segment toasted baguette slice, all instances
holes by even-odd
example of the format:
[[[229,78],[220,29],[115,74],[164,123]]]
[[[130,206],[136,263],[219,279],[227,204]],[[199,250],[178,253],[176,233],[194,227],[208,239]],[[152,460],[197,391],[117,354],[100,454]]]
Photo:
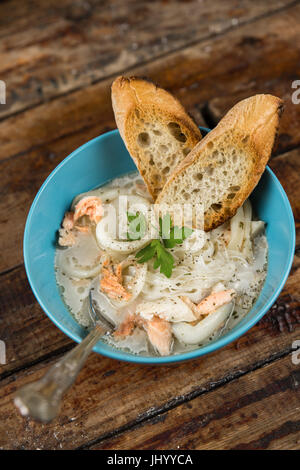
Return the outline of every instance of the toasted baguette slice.
[[[278,127],[280,114],[283,108],[283,101],[274,96],[261,94],[245,99],[234,106],[211,132],[202,139],[179,166],[173,172],[156,201],[161,204],[189,203],[193,205],[201,203],[204,210],[204,231],[209,231],[217,227],[233,216],[248,197],[258,182],[270,157]],[[192,222],[195,226],[195,217]]]
[[[134,77],[128,78],[120,76],[112,83],[112,101],[116,122],[122,138],[141,175],[154,199],[162,189],[168,177],[179,163],[183,160],[190,151],[201,139],[201,134],[197,126],[185,111],[182,105],[169,93],[149,81]]]

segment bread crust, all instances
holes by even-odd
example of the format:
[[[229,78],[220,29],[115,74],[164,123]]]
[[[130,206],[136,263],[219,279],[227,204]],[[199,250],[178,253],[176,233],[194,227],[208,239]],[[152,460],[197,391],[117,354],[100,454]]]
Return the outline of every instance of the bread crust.
[[[283,110],[283,101],[279,98],[272,95],[261,94],[246,99],[236,104],[224,117],[215,128],[198,143],[181,164],[177,167],[169,178],[157,199],[156,203],[171,203],[168,196],[173,185],[178,184],[181,175],[198,162],[204,170],[208,165],[215,167],[217,163],[212,160],[212,149],[217,149],[223,146],[246,152],[249,166],[251,171],[236,183],[240,185],[240,189],[230,204],[226,200],[226,206],[219,212],[209,211],[205,213],[204,224],[205,231],[209,231],[217,227],[235,215],[237,210],[249,196],[257,184],[266,166],[271,154],[278,128],[280,116]]]
[[[188,148],[191,149],[199,142],[202,136],[198,127],[184,109],[178,100],[167,91],[159,87],[149,80],[137,77],[128,77],[120,76],[112,83],[112,103],[116,122],[122,138],[141,175],[145,182],[151,195],[155,200],[158,193],[162,188],[166,181],[161,171],[157,169],[160,175],[160,179],[159,183],[151,178],[148,171],[149,164],[144,152],[137,148],[136,140],[138,132],[141,132],[143,118],[147,115],[155,123],[155,116],[159,116],[160,124],[165,125],[165,132],[167,133],[167,126],[169,122],[177,123],[184,133],[187,139],[184,145]],[[186,157],[182,154],[181,161]]]

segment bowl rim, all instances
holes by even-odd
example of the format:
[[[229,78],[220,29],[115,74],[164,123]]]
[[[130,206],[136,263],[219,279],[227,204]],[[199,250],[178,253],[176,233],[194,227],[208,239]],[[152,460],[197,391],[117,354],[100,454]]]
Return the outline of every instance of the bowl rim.
[[[267,312],[276,300],[284,286],[290,272],[294,256],[296,235],[295,234],[295,225],[293,213],[289,200],[280,182],[272,170],[267,165],[265,171],[268,172],[280,193],[282,197],[287,214],[292,227],[289,250],[289,255],[286,261],[285,267],[281,281],[261,310],[251,319],[242,326],[220,338],[216,341],[194,350],[174,355],[157,357],[151,356],[140,356],[131,354],[117,349],[103,350],[101,346],[101,341],[97,343],[93,351],[110,358],[131,363],[155,365],[160,364],[170,364],[195,359],[218,350],[239,338],[254,326]],[[23,242],[23,252],[25,269],[28,280],[35,297],[42,309],[54,324],[63,332],[77,343],[81,342],[82,338],[60,323],[47,307],[39,295],[32,278],[30,270],[28,242],[29,232],[31,221],[35,208],[44,189],[55,176],[58,171],[70,160],[79,153],[96,142],[110,136],[119,135],[118,129],[115,129],[102,134],[88,141],[77,148],[61,161],[48,176],[38,191],[33,201],[27,216],[24,233]],[[211,130],[201,126],[200,130],[207,132]]]

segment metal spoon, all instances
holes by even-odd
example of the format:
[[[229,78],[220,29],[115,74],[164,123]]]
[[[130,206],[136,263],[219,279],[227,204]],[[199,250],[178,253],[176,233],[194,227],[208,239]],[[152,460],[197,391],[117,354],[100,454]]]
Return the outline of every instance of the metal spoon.
[[[66,354],[56,363],[47,372],[40,380],[26,385],[17,392],[14,399],[15,404],[23,416],[29,416],[41,422],[49,422],[55,418],[59,412],[63,395],[71,386],[75,381],[93,347],[103,335],[110,334],[115,330],[115,326],[107,320],[99,310],[94,308],[94,303],[92,297],[93,287],[89,293],[89,306],[88,310],[93,325],[92,329],[86,337],[73,349]]]

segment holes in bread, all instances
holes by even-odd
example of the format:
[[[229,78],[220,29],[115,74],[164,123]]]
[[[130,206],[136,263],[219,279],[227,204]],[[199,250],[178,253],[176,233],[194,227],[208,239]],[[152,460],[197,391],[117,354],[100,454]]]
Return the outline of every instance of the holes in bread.
[[[247,143],[249,139],[249,135],[247,135],[242,139],[242,143]]]
[[[210,176],[214,173],[214,169],[210,164],[205,170],[206,173]]]
[[[163,174],[168,174],[170,170],[170,168],[171,167],[167,166],[162,170]]]
[[[227,199],[231,200],[235,198],[234,197],[236,196],[236,193],[230,193],[227,195]]]
[[[136,116],[139,120],[140,116],[140,113],[138,109],[135,109],[134,113],[135,113]]]
[[[160,136],[161,134],[162,133],[158,130],[154,129],[153,132],[155,135]]]
[[[154,162],[152,154],[150,157],[149,163],[150,165],[154,165]]]
[[[207,148],[210,149],[212,149],[214,147],[214,143],[211,141],[210,140],[207,144]]]
[[[240,186],[230,186],[229,189],[230,191],[235,192],[236,192],[240,190]]]
[[[169,155],[166,160],[167,163],[171,165],[173,165],[176,160],[176,156],[174,153],[173,155]]]
[[[163,152],[167,152],[168,148],[166,145],[161,144],[159,147],[159,151],[165,153]]]
[[[185,200],[189,200],[190,198],[190,194],[184,191],[182,191],[182,195]]]
[[[138,135],[138,140],[137,138],[138,144],[142,147],[148,147],[150,144],[150,137],[148,133],[147,132],[143,132]]]
[[[187,139],[186,135],[181,131],[181,127],[175,122],[169,122],[168,124],[168,128],[171,134],[174,138],[180,142],[184,143]]]
[[[183,149],[183,155],[186,156],[190,153],[191,149],[190,151],[190,148],[187,147]]]
[[[218,203],[214,203],[210,206],[215,212],[219,212],[222,208],[222,204]]]
[[[197,181],[201,181],[203,178],[203,174],[201,173],[197,173],[193,175],[193,178]]]

